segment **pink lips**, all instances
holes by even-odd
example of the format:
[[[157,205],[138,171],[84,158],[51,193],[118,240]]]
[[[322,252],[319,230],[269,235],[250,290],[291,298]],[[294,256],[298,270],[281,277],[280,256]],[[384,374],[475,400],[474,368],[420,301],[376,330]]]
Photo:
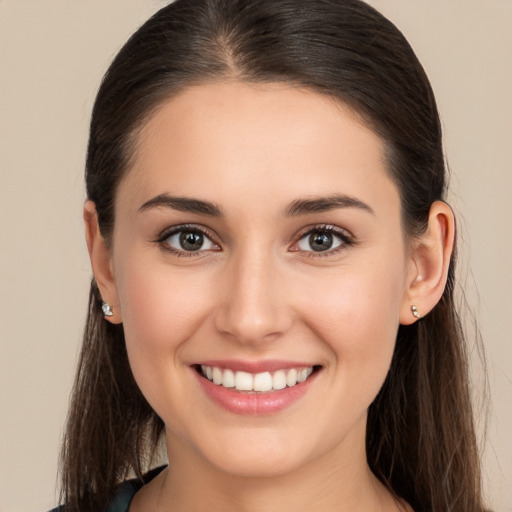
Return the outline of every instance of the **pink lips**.
[[[217,385],[207,379],[194,370],[199,383],[207,396],[218,405],[230,412],[245,415],[267,415],[277,413],[290,406],[306,394],[310,386],[316,378],[318,373],[314,372],[306,381],[298,383],[294,386],[267,392],[243,392]],[[259,362],[216,360],[209,360],[199,363],[203,365],[246,372],[254,374],[262,372],[270,372],[292,368],[309,367],[311,363],[284,361],[267,361]]]

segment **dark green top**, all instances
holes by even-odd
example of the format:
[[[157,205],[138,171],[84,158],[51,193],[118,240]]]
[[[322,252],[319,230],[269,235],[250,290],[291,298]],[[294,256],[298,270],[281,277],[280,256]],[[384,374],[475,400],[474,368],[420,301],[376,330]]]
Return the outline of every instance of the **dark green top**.
[[[152,470],[145,475],[143,481],[136,479],[127,480],[120,485],[113,500],[108,504],[104,510],[104,512],[128,512],[129,506],[136,493],[141,487],[149,482],[159,474],[166,466],[162,466]],[[65,512],[66,508],[61,506],[51,510],[50,512]]]

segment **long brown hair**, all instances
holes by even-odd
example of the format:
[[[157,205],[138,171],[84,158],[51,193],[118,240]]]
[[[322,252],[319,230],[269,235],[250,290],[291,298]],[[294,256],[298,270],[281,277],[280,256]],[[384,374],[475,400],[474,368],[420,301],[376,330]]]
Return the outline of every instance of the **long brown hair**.
[[[86,166],[87,195],[96,205],[100,228],[107,243],[111,240],[114,222],[114,194],[135,150],[138,130],[156,108],[175,93],[192,84],[233,79],[249,82],[285,82],[309,88],[347,104],[385,141],[389,172],[401,195],[404,231],[411,237],[424,231],[432,202],[445,199],[446,179],[440,123],[434,96],[424,70],[401,32],[376,10],[359,0],[179,0],[160,10],[133,35],[116,57],[103,79],[93,110]],[[464,337],[454,302],[454,262],[453,258],[444,295],[433,311],[419,322],[399,328],[394,356],[387,379],[369,410],[367,429],[367,458],[372,471],[392,491],[419,511],[482,512],[479,459],[470,399]],[[164,426],[140,393],[129,367],[122,326],[105,323],[101,310],[101,299],[93,279],[87,321],[62,454],[62,499],[70,512],[99,510],[114,492],[117,484],[132,472],[140,478],[148,468]]]

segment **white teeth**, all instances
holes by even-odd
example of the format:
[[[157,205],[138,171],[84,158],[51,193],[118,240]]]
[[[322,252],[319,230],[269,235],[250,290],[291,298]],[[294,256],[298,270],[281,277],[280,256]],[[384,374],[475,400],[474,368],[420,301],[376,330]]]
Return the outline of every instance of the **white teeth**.
[[[272,379],[272,385],[273,389],[279,390],[280,389],[284,389],[286,386],[286,375],[284,370],[280,370],[276,372],[275,372]]]
[[[235,386],[237,390],[244,391],[249,391],[253,390],[253,376],[249,373],[238,371],[240,372],[236,372],[235,381]]]
[[[221,369],[217,367],[213,367],[212,371],[213,379],[214,384],[221,385],[223,380],[223,373]]]
[[[259,373],[254,375],[253,387],[254,391],[264,392],[272,389],[273,385],[272,376],[268,371],[263,373]]]
[[[295,369],[290,369],[286,377],[287,386],[291,387],[297,384],[297,370]]]
[[[299,382],[303,382],[307,379],[308,375],[306,367],[302,369],[299,370],[297,380]]]
[[[228,388],[235,388],[240,391],[244,391],[267,392],[273,390],[280,390],[303,382],[310,376],[313,371],[313,367],[292,368],[287,370],[278,370],[274,372],[264,372],[253,374],[247,372],[239,371],[235,372],[230,369],[223,369],[213,366],[201,365],[201,371],[204,376],[215,384],[221,386]]]
[[[235,387],[235,375],[233,371],[228,369],[224,370],[223,375],[222,385],[227,388]]]

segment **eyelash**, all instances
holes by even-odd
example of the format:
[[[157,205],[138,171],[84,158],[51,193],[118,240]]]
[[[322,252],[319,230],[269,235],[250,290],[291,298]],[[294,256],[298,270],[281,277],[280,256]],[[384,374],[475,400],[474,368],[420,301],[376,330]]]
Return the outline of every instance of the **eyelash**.
[[[349,247],[355,246],[356,242],[352,235],[350,235],[347,231],[332,225],[322,224],[307,228],[299,234],[297,242],[293,245],[297,245],[302,239],[315,233],[329,234],[339,238],[341,242],[339,246],[325,251],[303,251],[307,257],[316,258],[326,257],[335,255]]]
[[[333,235],[339,239],[341,243],[336,248],[323,251],[300,251],[310,258],[314,258],[332,256],[349,247],[356,245],[354,238],[346,231],[332,225],[323,224],[307,228],[299,234],[297,241],[292,245],[297,246],[299,242],[306,237],[316,233],[323,233]],[[209,240],[215,245],[218,246],[210,232],[198,225],[179,225],[163,231],[155,242],[159,244],[162,249],[178,257],[197,257],[206,250],[188,251],[175,249],[166,242],[168,238],[174,235],[185,232],[192,233],[199,233]],[[301,249],[296,249],[292,252],[299,252]]]
[[[156,241],[162,249],[178,257],[197,257],[205,251],[203,250],[191,251],[179,250],[174,248],[165,242],[170,237],[177,234],[185,232],[190,233],[199,233],[209,240],[215,245],[219,245],[213,241],[214,237],[205,229],[197,225],[179,225],[163,231]]]

